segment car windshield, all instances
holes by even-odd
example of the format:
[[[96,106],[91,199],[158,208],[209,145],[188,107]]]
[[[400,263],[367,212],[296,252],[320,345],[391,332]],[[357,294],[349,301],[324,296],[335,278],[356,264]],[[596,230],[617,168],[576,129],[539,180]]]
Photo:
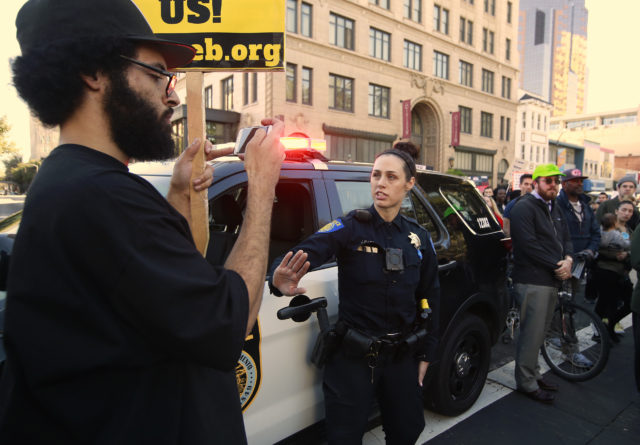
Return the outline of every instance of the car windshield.
[[[166,197],[168,193],[171,179],[171,176],[161,175],[140,175],[145,179],[151,183],[158,191],[162,196]]]

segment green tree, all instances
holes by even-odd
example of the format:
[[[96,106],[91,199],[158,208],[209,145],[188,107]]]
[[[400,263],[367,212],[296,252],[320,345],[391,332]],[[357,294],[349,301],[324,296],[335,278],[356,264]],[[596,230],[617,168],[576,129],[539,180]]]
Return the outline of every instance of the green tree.
[[[5,166],[4,172],[5,178],[11,168],[15,167],[21,160],[19,151],[14,142],[8,139],[8,134],[11,127],[8,122],[6,116],[0,116],[0,159]],[[0,177],[2,174],[0,168]]]
[[[10,169],[6,175],[6,180],[17,183],[22,193],[26,192],[39,168],[41,161],[29,161],[31,162],[24,163],[20,162],[14,167]]]
[[[8,133],[11,127],[8,122],[6,116],[0,116],[0,156],[4,158],[5,157],[11,157],[19,155],[19,151],[14,142],[8,139]]]

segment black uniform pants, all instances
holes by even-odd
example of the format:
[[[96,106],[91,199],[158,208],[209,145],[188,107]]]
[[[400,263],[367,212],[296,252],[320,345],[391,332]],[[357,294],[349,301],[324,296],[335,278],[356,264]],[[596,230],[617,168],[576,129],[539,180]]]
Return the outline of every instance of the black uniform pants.
[[[372,371],[364,358],[357,359],[346,357],[341,349],[325,367],[323,387],[325,401],[328,442],[331,445],[361,444],[374,401],[377,400],[381,411],[382,422],[387,444],[413,445],[425,426],[421,387],[418,384],[418,361],[410,355],[398,362],[390,362],[374,369],[372,384]]]

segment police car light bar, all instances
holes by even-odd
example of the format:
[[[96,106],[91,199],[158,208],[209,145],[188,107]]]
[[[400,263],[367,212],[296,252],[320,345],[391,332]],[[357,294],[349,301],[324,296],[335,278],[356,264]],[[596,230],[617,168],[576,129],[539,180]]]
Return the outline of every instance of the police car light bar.
[[[281,137],[280,140],[286,150],[296,150],[311,149],[319,151],[326,151],[326,140],[322,139],[318,139],[295,137]],[[231,148],[235,147],[235,142],[228,142],[230,143],[216,144],[212,145],[214,149],[218,149]]]
[[[282,143],[286,150],[292,150],[311,149],[319,151],[326,151],[326,141],[323,139],[317,139],[297,137],[281,137],[280,142]]]

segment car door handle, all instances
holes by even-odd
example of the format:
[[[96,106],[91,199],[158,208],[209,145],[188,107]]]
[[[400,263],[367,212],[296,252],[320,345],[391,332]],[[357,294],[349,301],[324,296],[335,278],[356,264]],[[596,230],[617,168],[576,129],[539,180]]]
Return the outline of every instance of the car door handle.
[[[456,267],[457,266],[457,262],[456,260],[452,260],[447,263],[438,265],[438,268],[439,272],[442,272],[450,270]]]

